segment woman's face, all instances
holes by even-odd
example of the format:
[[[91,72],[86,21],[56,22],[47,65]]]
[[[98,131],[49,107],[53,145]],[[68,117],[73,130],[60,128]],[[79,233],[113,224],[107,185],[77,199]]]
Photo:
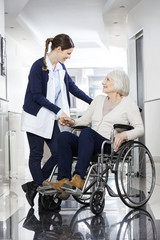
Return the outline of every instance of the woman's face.
[[[105,79],[102,83],[103,87],[103,92],[107,94],[111,93],[116,92],[114,86],[114,80],[110,78],[109,78],[107,75]]]
[[[62,50],[61,47],[59,47],[57,48],[57,52],[58,56],[57,54],[58,60],[59,62],[64,63],[68,58],[69,60],[71,56],[71,52],[72,53],[74,48],[66,49],[67,50]]]

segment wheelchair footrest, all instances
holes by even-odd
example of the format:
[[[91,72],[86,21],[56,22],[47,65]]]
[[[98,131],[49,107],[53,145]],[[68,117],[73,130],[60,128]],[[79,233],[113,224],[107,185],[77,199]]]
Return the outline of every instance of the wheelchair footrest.
[[[82,191],[79,189],[66,183],[65,182],[63,187],[61,187],[62,190],[73,195],[77,196],[81,196],[82,195]]]
[[[51,196],[61,192],[58,191],[53,189],[51,190],[47,190],[40,193],[44,196],[45,195],[50,195]]]
[[[58,193],[60,192],[56,190],[51,187],[43,186],[44,187],[39,187],[38,186],[37,191],[44,196],[45,195],[50,195],[51,196],[57,193]]]
[[[37,189],[38,193],[40,191],[44,191],[50,189],[54,190],[53,189],[51,186],[47,185],[43,186],[39,186]]]

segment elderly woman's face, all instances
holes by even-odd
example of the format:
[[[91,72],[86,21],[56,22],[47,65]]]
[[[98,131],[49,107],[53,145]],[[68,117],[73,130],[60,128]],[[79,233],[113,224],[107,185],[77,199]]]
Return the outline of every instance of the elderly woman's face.
[[[103,87],[103,92],[107,94],[110,93],[115,92],[114,84],[114,80],[110,78],[109,79],[108,75],[102,83]]]

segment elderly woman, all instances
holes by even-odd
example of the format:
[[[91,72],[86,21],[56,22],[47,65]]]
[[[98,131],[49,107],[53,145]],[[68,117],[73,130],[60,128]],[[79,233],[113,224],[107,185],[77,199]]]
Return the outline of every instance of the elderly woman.
[[[58,181],[55,183],[45,181],[45,183],[62,192],[60,188],[65,182],[82,190],[84,183],[84,178],[91,159],[92,155],[100,152],[102,142],[107,139],[110,139],[110,136],[113,125],[117,123],[122,124],[128,124],[134,127],[133,130],[117,133],[114,138],[114,151],[116,152],[123,141],[128,140],[135,139],[143,135],[144,129],[139,109],[136,103],[128,96],[129,92],[129,79],[127,75],[124,71],[116,70],[109,73],[103,82],[103,94],[96,97],[92,102],[85,114],[81,117],[74,120],[70,118],[58,118],[59,122],[63,125],[72,126],[83,125],[87,126],[91,123],[91,128],[84,128],[81,132],[79,136],[77,136],[69,132],[63,132],[59,135],[58,142]],[[78,158],[73,175],[73,177],[71,176],[72,162],[72,157],[77,154]],[[111,149],[110,143],[105,148],[106,153],[110,153]]]

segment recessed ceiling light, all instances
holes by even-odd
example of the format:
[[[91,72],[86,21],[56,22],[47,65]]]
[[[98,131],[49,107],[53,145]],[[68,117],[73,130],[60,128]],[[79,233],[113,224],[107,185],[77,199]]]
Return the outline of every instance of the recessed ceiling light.
[[[116,34],[118,35],[115,35],[115,37],[119,37],[121,35]]]
[[[123,5],[121,5],[120,8],[125,8],[125,6]]]
[[[114,22],[112,23],[114,24],[118,24],[118,22],[116,21]]]

